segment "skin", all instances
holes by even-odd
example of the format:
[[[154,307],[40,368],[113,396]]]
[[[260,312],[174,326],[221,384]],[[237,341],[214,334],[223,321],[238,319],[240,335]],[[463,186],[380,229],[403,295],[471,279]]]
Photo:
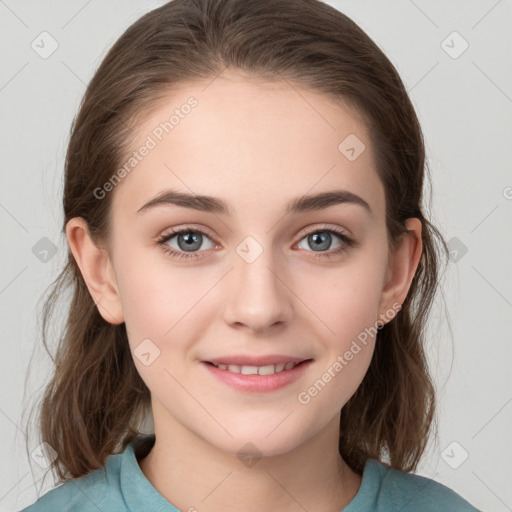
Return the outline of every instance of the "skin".
[[[135,356],[134,363],[151,392],[156,444],[148,456],[139,462],[142,472],[159,492],[180,510],[253,512],[267,510],[338,512],[352,500],[361,485],[361,476],[352,471],[338,453],[339,411],[360,385],[369,365],[375,345],[374,337],[306,406],[297,400],[298,393],[307,389],[346,351],[361,332],[373,325],[395,304],[403,304],[421,256],[421,224],[417,218],[407,220],[408,233],[393,252],[387,245],[384,189],[376,172],[368,132],[355,111],[325,96],[282,82],[271,84],[227,70],[212,82],[188,84],[173,92],[140,124],[134,149],[140,147],[149,133],[192,95],[199,103],[112,191],[112,231],[107,247],[93,245],[83,218],[70,219],[66,232],[70,247],[103,319],[114,324],[126,322],[131,352],[147,337],[160,349],[160,355],[147,367]],[[212,377],[199,362],[219,355],[236,354],[283,354],[315,359],[299,380],[271,393],[249,393],[236,390]],[[223,198],[233,208],[230,217],[172,205],[162,206],[138,215],[136,210],[166,188]],[[355,204],[339,204],[320,211],[284,215],[287,203],[300,195],[346,189],[368,201],[372,214]],[[207,232],[197,259],[176,259],[165,253],[155,240],[171,229],[190,226]],[[330,258],[321,258],[309,242],[304,228],[323,228],[327,224],[337,227],[359,243]],[[355,161],[349,161],[337,147],[351,133],[364,142],[367,148]],[[240,257],[235,248],[250,235],[264,250],[251,264]],[[262,455],[252,467],[245,466],[236,454],[249,441]],[[334,233],[326,254],[345,244]],[[166,243],[179,251],[176,237]]]

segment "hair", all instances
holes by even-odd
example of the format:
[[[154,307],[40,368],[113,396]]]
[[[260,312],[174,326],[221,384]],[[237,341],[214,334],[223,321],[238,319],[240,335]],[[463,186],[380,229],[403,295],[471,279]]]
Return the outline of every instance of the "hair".
[[[90,81],[72,125],[65,163],[63,203],[64,215],[63,234],[68,221],[76,216],[86,220],[91,238],[99,245],[109,238],[112,193],[99,200],[93,193],[113,176],[127,155],[139,121],[176,87],[212,79],[228,68],[267,81],[284,81],[311,90],[353,107],[366,124],[375,158],[375,169],[385,189],[387,238],[392,248],[407,231],[404,220],[414,217],[421,221],[423,251],[408,294],[398,315],[379,330],[374,354],[362,383],[340,412],[339,452],[350,467],[361,475],[366,459],[373,458],[402,471],[414,471],[425,449],[436,418],[435,390],[424,350],[426,322],[439,284],[441,255],[447,258],[448,250],[442,235],[424,214],[422,195],[425,174],[429,178],[422,131],[408,93],[393,64],[358,25],[333,7],[316,0],[174,0],[142,16],[125,31],[108,52]],[[42,341],[56,367],[44,391],[39,410],[39,428],[42,439],[58,454],[49,467],[62,483],[102,467],[110,454],[123,450],[139,432],[150,407],[150,393],[136,369],[130,351],[125,324],[112,325],[101,317],[69,248],[66,262],[57,278],[51,283],[42,314]],[[48,330],[58,300],[66,289],[72,290],[67,319],[59,335],[55,358],[49,353]]]

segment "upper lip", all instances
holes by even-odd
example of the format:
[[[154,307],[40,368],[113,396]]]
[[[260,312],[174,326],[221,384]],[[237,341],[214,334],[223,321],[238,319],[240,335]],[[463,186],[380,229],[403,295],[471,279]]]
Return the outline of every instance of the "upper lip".
[[[290,362],[299,363],[307,360],[307,358],[296,357],[284,355],[266,355],[262,356],[240,355],[231,355],[210,359],[204,361],[216,364],[236,365],[243,366],[265,366],[275,364],[288,363]]]

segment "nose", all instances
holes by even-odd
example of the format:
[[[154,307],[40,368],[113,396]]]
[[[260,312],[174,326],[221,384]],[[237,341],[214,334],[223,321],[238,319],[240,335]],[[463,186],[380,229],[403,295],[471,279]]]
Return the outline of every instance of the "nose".
[[[226,295],[224,314],[225,321],[233,327],[240,329],[246,329],[254,334],[263,333],[270,329],[289,324],[294,314],[293,297],[290,280],[284,268],[280,263],[269,247],[265,248],[253,240],[245,244],[241,244],[233,254],[233,268],[229,275],[225,291]]]

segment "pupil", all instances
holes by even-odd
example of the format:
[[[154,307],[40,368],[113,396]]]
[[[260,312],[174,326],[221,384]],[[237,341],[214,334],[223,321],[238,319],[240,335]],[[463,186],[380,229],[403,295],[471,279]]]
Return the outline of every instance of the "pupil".
[[[313,242],[312,246],[315,250],[320,249],[327,249],[330,245],[331,237],[330,233],[323,231],[309,235],[309,242]]]
[[[178,238],[178,243],[179,247],[183,250],[198,249],[201,245],[201,236],[199,233],[195,233],[187,232],[189,233],[181,234]],[[183,239],[186,242],[182,243]]]

